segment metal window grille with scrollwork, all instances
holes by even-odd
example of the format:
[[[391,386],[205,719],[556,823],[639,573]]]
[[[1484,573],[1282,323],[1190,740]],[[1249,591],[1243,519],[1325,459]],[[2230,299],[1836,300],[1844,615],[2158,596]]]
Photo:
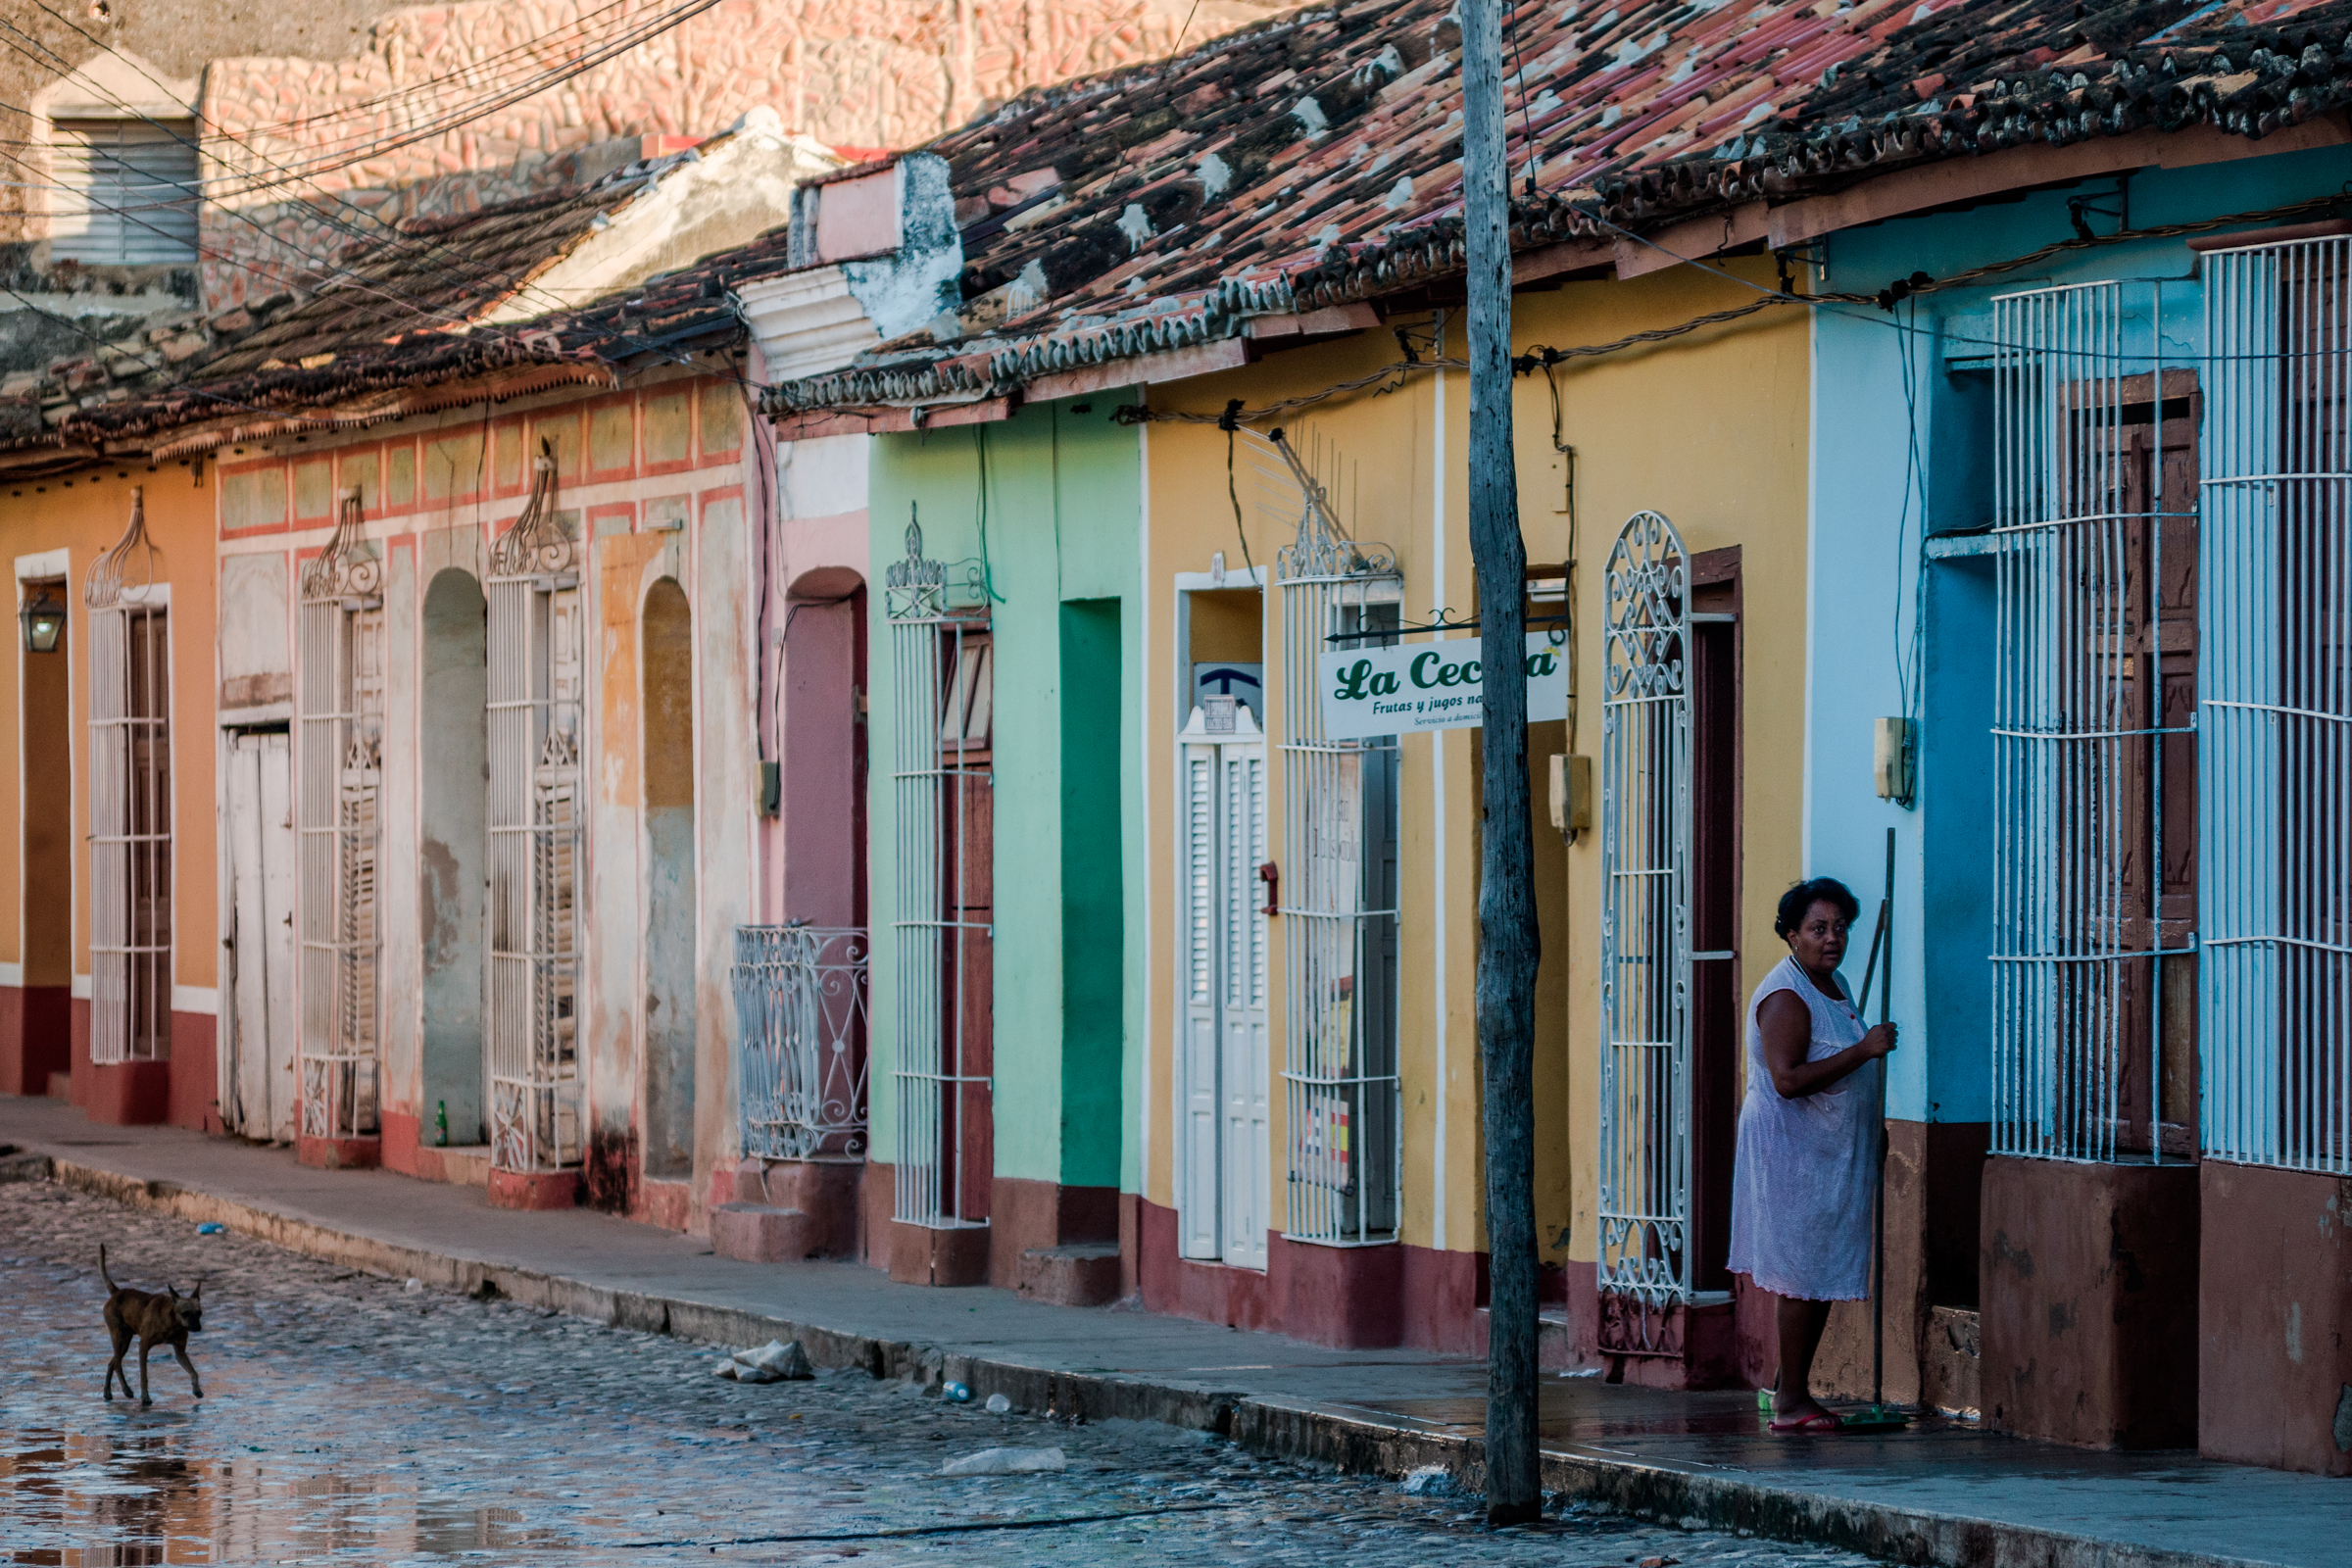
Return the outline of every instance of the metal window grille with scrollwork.
[[[130,516],[122,538],[91,565],[83,590],[89,614],[89,684],[91,1053],[95,1064],[170,1058],[172,917],[169,614],[164,587],[155,581],[156,552],[146,533],[142,487],[133,487]]]
[[[866,1053],[867,942],[862,928],[822,928],[796,921],[782,926],[739,926],[732,976],[738,1023],[737,1059],[741,1151],[745,1155],[777,1160],[862,1160],[867,1152]]]
[[[579,1023],[583,837],[584,607],[569,529],[557,512],[553,451],[543,441],[523,514],[492,547],[489,578],[490,925],[490,1039],[493,1163],[499,1169],[533,1172],[576,1164],[581,1156]]]
[[[1627,520],[1612,547],[1605,575],[1601,819],[1603,894],[1601,936],[1598,1237],[1601,1348],[1619,1354],[1678,1354],[1683,1311],[1691,1294],[1690,1216],[1690,703],[1687,550],[1669,518],[1645,510]]]
[[[343,499],[336,527],[320,553],[304,566],[300,582],[297,808],[301,857],[300,1129],[304,1137],[334,1140],[372,1136],[378,1131],[381,931],[378,895],[385,676],[380,566],[363,538],[361,493],[353,488]]]

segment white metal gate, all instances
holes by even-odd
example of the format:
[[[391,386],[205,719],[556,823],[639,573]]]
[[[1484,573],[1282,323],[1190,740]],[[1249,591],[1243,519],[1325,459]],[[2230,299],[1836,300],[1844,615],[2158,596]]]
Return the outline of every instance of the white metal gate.
[[[1691,852],[1690,706],[1688,554],[1674,525],[1661,514],[1643,510],[1622,525],[1605,571],[1600,840],[1603,879],[1600,967],[1598,1272],[1607,1348],[1635,1353],[1663,1348],[1670,1311],[1690,1295],[1690,872]]]
[[[1397,742],[1395,736],[1358,740],[1330,739],[1322,723],[1318,661],[1327,648],[1393,644],[1399,621],[1401,579],[1388,546],[1351,539],[1332,512],[1327,486],[1278,430],[1268,444],[1283,465],[1298,508],[1296,538],[1276,556],[1283,642],[1282,774],[1285,807],[1282,864],[1290,869],[1278,907],[1285,920],[1285,1055],[1288,1240],[1346,1246],[1394,1243],[1398,1225],[1401,1122],[1397,1060]]]
[[[942,1229],[984,1223],[989,1196],[981,1152],[994,1149],[989,1101],[992,1010],[987,990],[993,943],[993,895],[972,881],[988,875],[971,849],[991,820],[974,808],[993,787],[993,653],[983,592],[958,592],[947,565],[924,557],[919,523],[909,520],[905,558],[886,568],[892,664],[893,988],[896,1014],[894,1219]]]
[[[221,1118],[229,1131],[253,1138],[290,1143],[297,1131],[296,1034],[293,1015],[295,850],[289,737],[281,731],[238,733],[228,738],[225,757],[224,816],[230,888],[223,1014],[225,1021],[219,1092]]]
[[[302,574],[299,617],[298,802],[301,848],[301,1132],[312,1139],[346,1139],[376,1134],[379,1091],[379,811],[384,701],[384,620],[377,564],[362,542],[360,491],[345,495],[336,530]]]
[[[144,526],[143,487],[133,487],[130,518],[122,539],[91,566],[83,593],[91,613],[89,680],[91,1052],[94,1064],[170,1058],[172,913],[169,620],[165,589],[154,581],[155,553]],[[138,583],[124,581],[135,556],[144,574]]]
[[[2339,1174],[2352,1172],[2352,237],[2336,236],[2214,253],[2204,259],[2210,412],[2205,440],[2202,558],[2204,578],[2201,907],[2205,914],[2203,1135],[2205,1152],[2225,1159]]]
[[[1182,792],[1179,808],[1179,970],[1183,986],[1181,1061],[1184,1130],[1178,1141],[1180,1162],[1180,1255],[1264,1269],[1270,1212],[1269,924],[1259,868],[1267,859],[1267,789],[1265,741],[1248,708],[1227,697],[1209,713],[1195,708],[1180,737]]]
[[[736,958],[731,973],[738,1021],[737,1067],[740,1149],[745,1155],[776,1160],[863,1160],[867,1146],[866,1054],[867,990],[867,936],[862,928],[823,928],[797,921],[785,925],[740,926],[735,931]]]
[[[2164,1156],[2163,1093],[2169,998],[2193,994],[2193,908],[2166,893],[2181,853],[2192,777],[2182,767],[2194,743],[2194,686],[2168,680],[2167,661],[2193,671],[2196,515],[2190,499],[2173,496],[2162,456],[2167,422],[2194,422],[2194,373],[2161,366],[2161,285],[2103,282],[2006,295],[1995,301],[1996,610],[1994,717],[1993,1148],[1996,1153],[2083,1160]]]
[[[584,612],[571,540],[555,511],[554,460],[544,449],[535,462],[532,493],[521,518],[492,547],[489,597],[490,1053],[494,1165],[513,1171],[545,1170],[576,1163],[581,1155],[580,1069],[577,1039],[583,834]]]

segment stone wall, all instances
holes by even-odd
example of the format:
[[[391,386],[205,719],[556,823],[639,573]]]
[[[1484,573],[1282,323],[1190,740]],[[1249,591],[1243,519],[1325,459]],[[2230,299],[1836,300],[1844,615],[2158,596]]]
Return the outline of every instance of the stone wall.
[[[583,39],[607,35],[618,15],[655,16],[665,0],[641,0],[626,13],[601,14],[596,0],[473,0],[465,4],[389,11],[371,26],[360,51],[337,59],[257,58],[216,60],[205,74],[212,204],[204,216],[203,300],[215,311],[302,282],[385,220],[508,199],[580,177],[584,164],[613,168],[649,138],[655,152],[723,129],[753,105],[771,105],[790,128],[855,154],[918,144],[1029,86],[1167,55],[1183,35],[1194,43],[1287,8],[1278,1],[1194,0],[731,0],[605,64],[492,114],[396,148],[374,149],[482,100],[526,72],[526,43],[556,35],[547,55],[576,57]]]

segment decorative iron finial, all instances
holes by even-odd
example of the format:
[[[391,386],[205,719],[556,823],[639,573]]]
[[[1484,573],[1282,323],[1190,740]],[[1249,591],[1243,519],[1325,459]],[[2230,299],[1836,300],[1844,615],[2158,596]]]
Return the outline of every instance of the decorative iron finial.
[[[1386,545],[1357,542],[1348,536],[1334,514],[1326,488],[1301,460],[1283,429],[1271,430],[1267,442],[1283,460],[1300,493],[1302,509],[1295,541],[1277,552],[1277,575],[1280,580],[1391,573],[1395,570],[1394,554]]]
[[[137,586],[142,589],[154,583],[157,551],[145,532],[143,485],[132,487],[130,517],[122,537],[105,554],[93,563],[85,580],[85,603],[92,609],[112,608],[120,602],[125,586],[124,573],[133,553],[144,552],[145,579]]]
[[[344,492],[335,528],[319,555],[305,566],[301,582],[302,597],[308,601],[369,596],[377,591],[380,581],[380,564],[365,552],[362,530],[363,506],[361,489],[355,485]]]
[[[525,509],[513,527],[494,543],[490,556],[493,576],[520,576],[564,571],[573,564],[573,545],[556,516],[556,466],[550,440],[541,438],[541,453],[534,461],[532,486]]]

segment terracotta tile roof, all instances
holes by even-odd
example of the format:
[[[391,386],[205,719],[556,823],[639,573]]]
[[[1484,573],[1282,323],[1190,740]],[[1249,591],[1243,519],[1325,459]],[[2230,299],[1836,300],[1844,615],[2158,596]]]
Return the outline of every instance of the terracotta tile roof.
[[[924,334],[879,347],[848,371],[780,386],[768,399],[775,413],[996,394],[1038,375],[1234,335],[1250,314],[1293,312],[1389,293],[1460,271],[1459,34],[1450,0],[1360,0],[1243,29],[1167,63],[1033,92],[928,147],[949,162],[965,254],[963,338],[939,342]],[[2070,0],[1530,0],[1506,14],[1506,102],[1516,242],[1524,247],[1643,229],[1762,199],[1780,203],[1892,168],[2020,145],[2206,124],[2253,137],[2352,103],[2352,0],[2268,0],[2244,9],[2190,0],[2094,6]]]

